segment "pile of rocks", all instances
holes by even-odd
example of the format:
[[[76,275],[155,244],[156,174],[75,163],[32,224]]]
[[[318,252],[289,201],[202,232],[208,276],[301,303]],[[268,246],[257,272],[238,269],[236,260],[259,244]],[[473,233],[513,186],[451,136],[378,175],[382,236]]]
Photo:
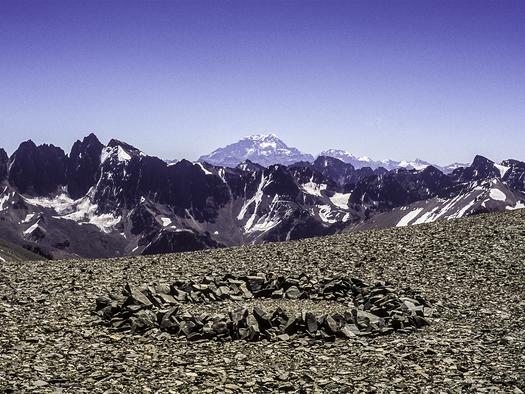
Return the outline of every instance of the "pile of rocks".
[[[97,298],[96,312],[104,323],[118,330],[129,330],[134,333],[141,333],[154,328],[160,329],[189,340],[207,339],[230,340],[241,339],[253,341],[264,339],[273,340],[287,340],[294,336],[331,341],[338,337],[343,338],[384,335],[397,331],[406,333],[429,324],[427,318],[432,316],[432,307],[422,296],[406,288],[400,295],[392,288],[380,283],[369,285],[357,278],[325,278],[317,280],[304,274],[296,277],[287,277],[274,274],[257,273],[253,275],[243,276],[228,275],[221,277],[207,276],[198,281],[176,281],[171,285],[146,285],[139,288],[126,285],[122,293]],[[294,300],[306,299],[339,301],[345,305],[345,312],[319,315],[303,310],[299,313],[290,313],[280,307],[268,312],[259,307],[238,306],[226,313],[210,313],[194,314],[181,308],[182,304],[239,301],[246,302],[254,298],[274,298]]]

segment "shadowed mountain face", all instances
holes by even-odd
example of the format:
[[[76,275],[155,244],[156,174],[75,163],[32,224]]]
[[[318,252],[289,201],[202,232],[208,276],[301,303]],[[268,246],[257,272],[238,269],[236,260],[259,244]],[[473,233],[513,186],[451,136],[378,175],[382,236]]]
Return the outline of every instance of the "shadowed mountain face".
[[[363,228],[416,224],[492,211],[498,211],[525,207],[525,163],[510,159],[499,165],[478,155],[471,165],[447,175],[433,166],[425,166],[420,170],[372,168],[358,168],[334,157],[322,156],[313,161],[289,154],[302,159],[289,165],[275,164],[264,166],[247,159],[232,167],[217,166],[204,162],[194,163],[184,160],[169,164],[155,157],[148,156],[136,148],[122,141],[112,140],[106,146],[92,134],[74,144],[69,155],[53,145],[36,146],[32,141],[23,142],[10,158],[0,149],[0,237],[51,258],[76,257],[106,257],[134,254],[150,254],[304,238]],[[286,150],[271,138],[258,140],[258,145],[268,143],[272,152]]]
[[[4,150],[0,148],[0,182],[4,181],[7,177],[8,171],[8,163],[9,159],[7,154]]]
[[[103,145],[94,134],[91,134],[81,141],[76,141],[73,146],[69,157],[67,169],[67,185],[70,196],[74,199],[79,198],[86,194],[91,187],[95,185],[100,175],[100,167],[101,153]]]
[[[397,169],[382,175],[374,175],[360,180],[354,188],[351,198],[351,202],[355,203],[364,202],[372,203],[381,208],[392,208],[410,204],[416,201],[425,200],[436,196],[448,190],[453,184],[452,179],[435,168],[430,166],[421,171],[411,171],[403,169]]]
[[[54,192],[61,185],[65,185],[66,173],[67,157],[62,149],[54,146],[45,144],[38,147],[30,140],[21,144],[11,157],[9,161],[9,174],[8,172],[9,183],[17,188],[22,193],[33,195],[45,195]]]

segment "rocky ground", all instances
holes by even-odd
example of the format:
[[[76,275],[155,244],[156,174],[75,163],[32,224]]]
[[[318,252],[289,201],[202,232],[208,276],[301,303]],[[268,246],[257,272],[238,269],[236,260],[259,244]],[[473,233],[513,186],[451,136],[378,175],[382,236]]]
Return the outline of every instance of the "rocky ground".
[[[269,392],[284,391],[309,392],[523,392],[525,388],[525,210],[501,214],[480,215],[470,218],[409,227],[362,232],[291,242],[171,255],[90,261],[4,262],[0,264],[0,388],[5,392],[197,392]],[[327,342],[298,337],[287,340],[232,341],[200,340],[189,342],[185,338],[152,328],[141,335],[133,335],[128,331],[119,332],[101,324],[100,317],[94,313],[97,297],[122,291],[126,283],[137,286],[147,283],[170,283],[181,277],[197,280],[207,274],[226,274],[243,275],[253,271],[296,275],[303,272],[313,277],[358,277],[369,283],[384,282],[396,289],[412,288],[425,295],[438,313],[430,319],[430,325],[409,333],[395,333],[374,337],[358,337]],[[332,305],[329,300],[320,304],[310,299],[279,300],[297,311]],[[246,301],[267,308],[272,299]]]

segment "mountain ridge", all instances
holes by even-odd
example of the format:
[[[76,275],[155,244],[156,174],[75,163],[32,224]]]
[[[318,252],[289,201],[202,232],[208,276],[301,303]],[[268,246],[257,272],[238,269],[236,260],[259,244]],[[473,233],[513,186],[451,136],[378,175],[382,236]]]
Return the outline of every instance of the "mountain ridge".
[[[447,175],[432,165],[417,169],[397,168],[389,171],[385,168],[355,167],[336,158],[322,155],[313,160],[302,160],[288,165],[274,164],[264,166],[246,159],[235,167],[213,165],[207,162],[191,162],[185,159],[170,164],[122,141],[114,139],[104,146],[93,133],[74,144],[69,155],[60,148],[45,144],[37,146],[30,141],[23,142],[10,157],[0,151],[0,238],[54,258],[79,257],[109,257],[148,253],[158,253],[289,240],[348,231],[362,227],[376,227],[415,224],[476,214],[525,207],[525,163],[510,159],[499,164],[477,155],[470,166],[457,168]],[[275,137],[259,136],[255,141],[272,141]]]
[[[314,156],[308,153],[303,153],[296,148],[290,147],[275,134],[256,134],[244,137],[238,141],[216,149],[209,154],[200,156],[197,161],[206,162],[219,166],[235,167],[246,159],[264,166],[274,164],[283,164],[288,165],[303,161],[313,162],[318,157],[330,156],[352,165],[357,169],[369,167],[374,170],[382,167],[389,171],[398,168],[414,169],[419,170],[431,165],[446,173],[450,173],[456,168],[469,166],[468,164],[460,163],[455,163],[445,166],[436,165],[418,158],[414,160],[374,160],[367,156],[356,156],[342,149],[328,149]]]

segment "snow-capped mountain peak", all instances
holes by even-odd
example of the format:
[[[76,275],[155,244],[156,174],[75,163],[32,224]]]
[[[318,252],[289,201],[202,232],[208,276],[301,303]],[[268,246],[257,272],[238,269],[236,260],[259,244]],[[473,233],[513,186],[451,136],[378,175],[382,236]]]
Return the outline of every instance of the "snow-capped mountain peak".
[[[259,141],[263,141],[274,140],[272,141],[278,140],[280,141],[276,134],[271,133],[269,134],[256,134],[244,137],[244,138],[241,139],[248,140]]]
[[[390,171],[399,168],[403,168],[409,170],[422,170],[429,166],[433,166],[446,173],[450,173],[455,168],[443,167],[428,162],[418,158],[414,160],[402,160],[400,161],[388,159],[382,160],[375,160],[367,156],[356,156],[344,150],[336,149],[330,149],[320,153],[319,156],[328,156],[336,158],[346,163],[352,164],[357,170],[365,167],[369,167],[375,170],[381,167]]]
[[[214,165],[218,165],[228,167],[234,167],[246,160],[265,166],[269,166],[273,164],[282,164],[287,165],[302,161],[312,161],[313,157],[308,154],[304,154],[296,148],[288,146],[274,134],[257,134],[245,137],[235,143],[226,146],[215,150],[211,153],[200,157],[198,161],[204,161]]]
[[[398,166],[403,168],[410,169],[421,170],[433,164],[417,158],[415,160],[411,161],[409,161],[403,160],[398,163]]]

